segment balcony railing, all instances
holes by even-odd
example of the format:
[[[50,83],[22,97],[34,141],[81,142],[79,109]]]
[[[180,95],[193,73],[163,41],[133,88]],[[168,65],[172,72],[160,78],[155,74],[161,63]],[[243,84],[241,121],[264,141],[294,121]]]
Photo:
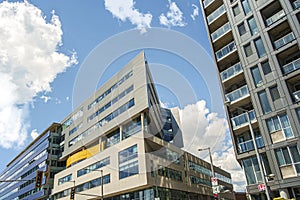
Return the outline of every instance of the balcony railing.
[[[233,102],[242,98],[248,95],[249,95],[249,91],[247,85],[246,85],[242,87],[229,93],[225,95],[225,99],[230,100],[228,101]]]
[[[275,41],[274,44],[276,49],[278,49],[287,44],[295,39],[295,37],[293,33],[294,32],[290,32],[290,33]]]
[[[254,150],[254,145],[252,140],[247,140],[249,141],[242,142],[238,144],[239,148],[239,153],[242,153],[247,152],[253,150]],[[255,138],[256,142],[257,148],[261,148],[264,147],[264,144],[261,136]]]
[[[294,94],[292,94],[294,99],[296,102],[300,101],[300,90],[299,90],[295,92],[292,93]]]
[[[215,0],[204,0],[203,2],[204,8],[206,8]]]
[[[210,24],[214,21],[220,16],[224,13],[225,13],[225,6],[224,4],[221,6],[212,13],[207,17],[208,24]]]
[[[293,5],[294,9],[298,9],[300,6],[300,0],[297,0],[293,2]]]
[[[222,58],[226,56],[235,50],[236,50],[236,46],[234,41],[232,42],[221,49],[220,50],[216,52],[216,56],[218,61],[222,59]]]
[[[234,130],[241,126],[242,126],[246,124],[248,124],[247,115],[247,113],[244,113],[235,117],[231,118],[232,124]],[[249,111],[249,115],[250,121],[255,121],[256,119],[255,111],[254,110],[250,110],[252,111]]]
[[[241,62],[239,62],[220,73],[220,75],[222,82],[224,82],[229,79],[233,77],[243,71],[243,69],[240,63]]]
[[[285,74],[287,74],[300,68],[300,58],[296,59],[298,60],[292,61],[292,62],[287,64],[282,67],[284,75]]]
[[[211,34],[212,40],[213,41],[217,40],[219,38],[225,34],[225,33],[230,32],[228,31],[232,29],[231,28],[229,22],[225,24],[221,27]]]
[[[267,19],[266,21],[266,25],[269,26],[271,25],[280,19],[285,16],[285,14],[284,10],[281,10],[275,14]]]

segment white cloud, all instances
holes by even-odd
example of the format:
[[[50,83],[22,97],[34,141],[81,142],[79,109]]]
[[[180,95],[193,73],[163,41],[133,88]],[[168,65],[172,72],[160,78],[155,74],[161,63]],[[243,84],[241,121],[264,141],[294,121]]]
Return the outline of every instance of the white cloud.
[[[193,9],[193,13],[190,15],[193,20],[195,20],[195,17],[199,15],[199,8],[194,4],[192,4]]]
[[[30,134],[32,139],[34,140],[35,139],[39,136],[39,132],[38,134],[37,129],[33,129]]]
[[[27,119],[29,109],[29,105],[33,105],[34,99],[38,94],[51,91],[50,83],[56,78],[57,74],[64,72],[66,68],[77,62],[75,54],[68,56],[57,51],[58,46],[62,45],[62,34],[61,24],[58,16],[53,13],[49,22],[47,22],[41,10],[26,1],[13,3],[5,1],[0,4],[0,14],[1,18],[0,23],[0,83],[1,90],[0,107],[0,146],[6,148],[23,145],[28,135],[27,130],[29,123]]]
[[[183,27],[187,25],[184,21],[183,17],[183,13],[182,12],[179,8],[176,3],[169,0],[169,10],[166,15],[162,13],[159,18],[161,26],[162,25],[170,27],[173,26]]]
[[[209,161],[208,152],[206,151],[199,152],[198,149],[203,148],[210,147],[212,152],[213,161],[215,166],[218,166],[227,171],[231,173],[234,185],[235,191],[241,191],[245,190],[245,186],[246,184],[244,175],[241,168],[235,158],[231,141],[226,141],[226,136],[229,132],[227,122],[224,118],[220,118],[216,113],[211,113],[206,106],[206,103],[203,99],[195,104],[188,105],[183,108],[180,112],[182,126],[184,145],[184,149]]]
[[[134,7],[135,2],[132,0],[105,0],[105,8],[112,13],[113,16],[119,19],[124,22],[128,20],[134,25],[136,25],[139,30],[141,30],[142,33],[146,32],[146,28],[150,28],[151,26],[152,16],[149,12],[145,14],[139,12],[139,10]]]
[[[39,98],[41,99],[45,102],[43,103],[47,103],[50,99],[51,101],[51,98],[52,97],[43,95]]]

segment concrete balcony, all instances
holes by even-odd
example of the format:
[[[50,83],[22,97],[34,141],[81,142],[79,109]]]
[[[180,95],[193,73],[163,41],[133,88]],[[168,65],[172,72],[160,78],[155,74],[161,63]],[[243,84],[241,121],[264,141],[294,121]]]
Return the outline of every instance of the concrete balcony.
[[[267,19],[266,20],[265,22],[267,26],[270,26],[277,21],[285,16],[285,14],[284,10],[280,10],[280,11],[276,13]]]
[[[216,20],[222,15],[226,12],[225,5],[223,5],[221,6],[208,16],[207,17],[208,24],[210,24],[214,22]]]
[[[233,130],[236,130],[243,126],[248,125],[249,121],[248,123],[247,117],[247,113],[244,113],[242,114],[232,118],[231,119]],[[254,110],[250,110],[252,111],[249,111],[249,117],[251,122],[255,122],[256,120],[256,115]]]
[[[254,150],[254,145],[252,140],[247,140],[249,141],[242,142],[238,144],[238,149],[239,153],[242,153]],[[255,138],[256,142],[257,148],[261,148],[264,147],[264,144],[261,136]]]
[[[249,96],[249,93],[248,86],[246,85],[241,87],[240,88],[229,93],[225,95],[225,99],[228,99],[231,103],[232,104],[233,104],[242,99],[244,99],[244,98]]]
[[[300,68],[300,58],[298,58],[298,59],[291,62],[283,66],[282,69],[284,74],[287,74],[296,70]]]
[[[236,51],[236,46],[234,41],[233,41],[227,45],[215,53],[217,60],[218,61],[219,61],[229,55],[233,52]]]
[[[240,62],[239,62],[225,70],[220,73],[220,77],[223,83],[230,79],[234,78],[235,77],[243,72],[243,69]]]
[[[274,44],[276,50],[284,46],[294,40],[295,40],[295,36],[294,36],[293,32],[291,32],[286,35],[275,41]]]
[[[227,23],[222,26],[214,32],[211,35],[212,41],[214,42],[223,36],[230,31],[231,31],[231,27],[228,21]]]

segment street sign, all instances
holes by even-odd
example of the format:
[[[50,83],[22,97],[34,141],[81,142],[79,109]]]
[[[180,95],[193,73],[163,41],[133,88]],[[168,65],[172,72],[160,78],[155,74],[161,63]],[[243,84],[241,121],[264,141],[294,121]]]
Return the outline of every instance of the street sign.
[[[259,184],[258,187],[259,192],[260,191],[264,191],[266,189],[264,184]]]
[[[220,193],[220,188],[217,184],[217,186],[212,186],[213,192],[213,194],[217,194]]]
[[[218,185],[218,181],[216,177],[212,177],[211,180],[212,185],[214,186]]]

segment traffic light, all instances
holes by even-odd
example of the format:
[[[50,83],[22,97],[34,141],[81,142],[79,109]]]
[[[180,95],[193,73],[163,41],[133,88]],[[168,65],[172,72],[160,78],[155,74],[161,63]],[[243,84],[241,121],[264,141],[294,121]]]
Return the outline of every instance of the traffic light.
[[[76,190],[75,186],[73,187],[71,187],[70,196],[70,200],[74,200],[75,196],[75,188]]]
[[[36,173],[35,188],[41,188],[42,184],[43,171],[37,171]]]

